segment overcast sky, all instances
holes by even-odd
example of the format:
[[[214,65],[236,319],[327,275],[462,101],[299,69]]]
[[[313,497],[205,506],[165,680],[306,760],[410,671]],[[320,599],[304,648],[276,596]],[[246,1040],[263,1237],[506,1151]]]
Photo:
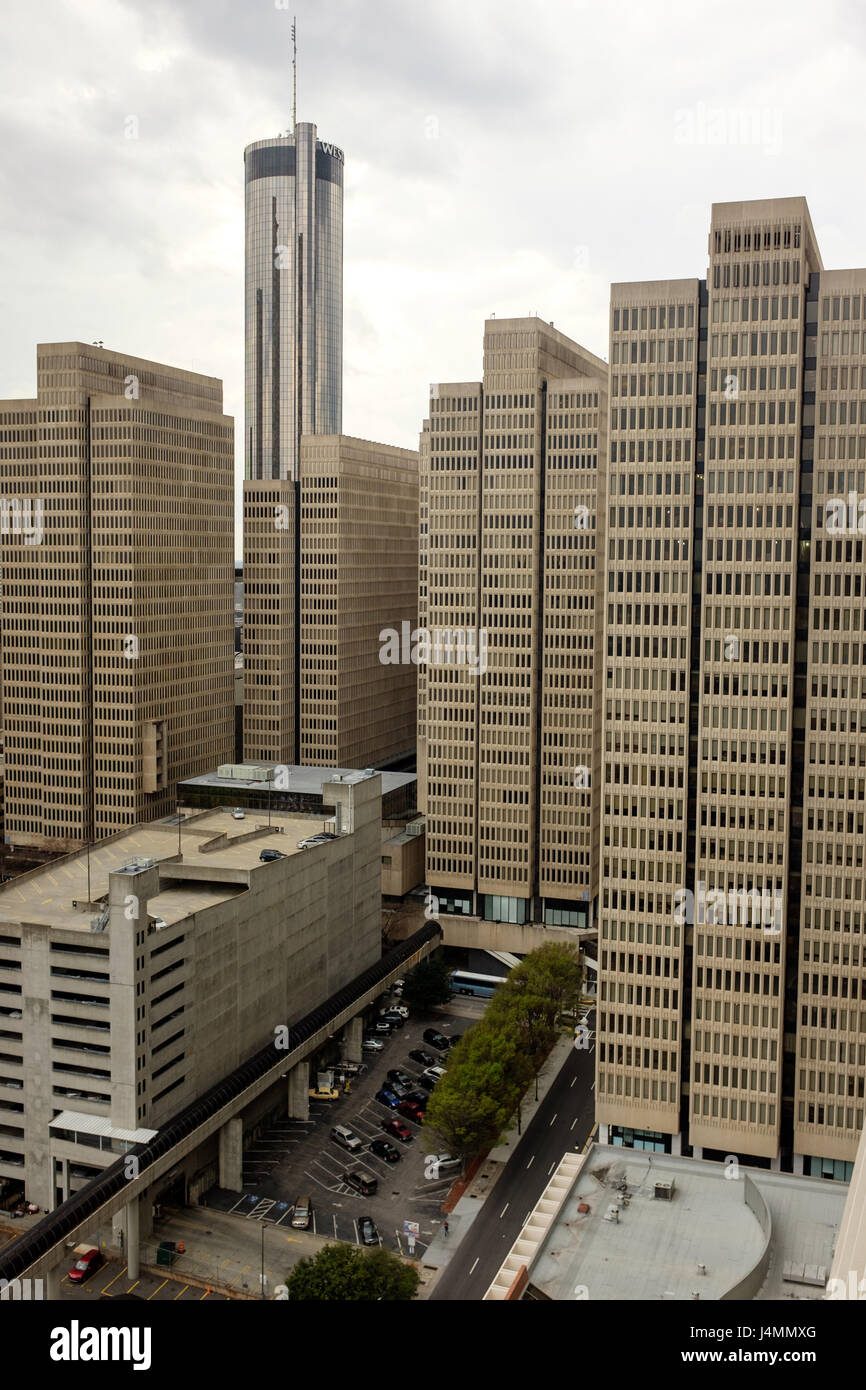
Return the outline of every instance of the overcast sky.
[[[346,151],[344,433],[416,448],[430,381],[480,378],[483,319],[537,313],[605,358],[610,281],[705,275],[711,202],[806,194],[826,267],[866,265],[863,173],[866,11],[860,0],[623,0],[428,0],[207,0],[3,0],[0,29],[0,398],[34,395],[36,342],[79,339],[219,376],[225,382],[225,409],[243,425],[243,148],[288,128],[291,104],[290,27],[296,11],[299,31],[299,117]]]

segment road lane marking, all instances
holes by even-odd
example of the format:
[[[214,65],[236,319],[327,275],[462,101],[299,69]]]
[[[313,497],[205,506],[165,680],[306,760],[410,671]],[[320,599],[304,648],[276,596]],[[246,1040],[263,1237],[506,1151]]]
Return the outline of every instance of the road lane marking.
[[[526,1166],[527,1169],[531,1166],[534,1161],[535,1155],[533,1154],[530,1159]]]
[[[500,1219],[502,1219],[510,1204],[508,1201],[500,1214]]]
[[[571,1081],[569,1089],[573,1087],[577,1079],[575,1076]]]
[[[556,1161],[554,1161],[548,1170],[548,1176],[550,1175],[556,1166]]]
[[[570,1132],[573,1130],[579,1119],[575,1118],[570,1127]]]
[[[558,1113],[559,1112],[555,1113],[553,1117],[549,1123],[549,1127],[552,1127],[558,1117]]]
[[[479,1262],[480,1257],[476,1257],[475,1261],[469,1271],[469,1276],[473,1273],[476,1267]]]

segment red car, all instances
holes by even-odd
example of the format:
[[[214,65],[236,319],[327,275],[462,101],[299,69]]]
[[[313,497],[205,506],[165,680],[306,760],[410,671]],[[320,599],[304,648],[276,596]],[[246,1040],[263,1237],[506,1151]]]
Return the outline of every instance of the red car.
[[[385,1132],[398,1139],[402,1143],[410,1142],[413,1138],[412,1133],[404,1123],[396,1119],[381,1121],[381,1126]]]
[[[81,1254],[79,1258],[69,1271],[68,1277],[71,1283],[83,1283],[105,1264],[104,1257],[98,1249],[93,1248]]]
[[[423,1121],[423,1111],[421,1106],[416,1102],[406,1100],[400,1102],[397,1107],[398,1113],[415,1123],[420,1125]]]

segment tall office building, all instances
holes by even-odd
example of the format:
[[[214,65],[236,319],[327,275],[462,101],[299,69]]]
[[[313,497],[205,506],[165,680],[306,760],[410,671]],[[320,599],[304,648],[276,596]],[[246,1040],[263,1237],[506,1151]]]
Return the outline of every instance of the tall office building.
[[[485,326],[483,383],[441,383],[433,389],[421,442],[419,625],[430,634],[430,659],[419,667],[419,803],[427,814],[427,880],[443,912],[476,916],[483,920],[558,925],[591,925],[597,896],[600,752],[595,733],[599,692],[595,650],[600,638],[600,573],[596,565],[597,518],[604,512],[608,365],[538,318],[488,321]]]
[[[299,122],[293,135],[251,144],[246,151],[246,475],[244,515],[244,757],[278,764],[381,765],[407,758],[415,744],[415,666],[380,662],[380,629],[407,621],[414,626],[417,609],[417,454],[342,436],[342,283],[343,151],[316,138],[316,126]]]
[[[412,451],[339,436],[305,436],[301,442],[299,483],[275,480],[247,481],[244,492],[244,648],[245,652],[244,757],[251,761],[333,767],[377,766],[411,756],[415,744],[416,668],[403,641],[396,662],[381,632],[415,630],[418,595],[418,455]]]
[[[256,142],[245,149],[246,381],[246,477],[297,480],[302,434],[338,435],[342,427],[343,211],[343,151],[317,139],[315,124],[299,123],[292,135]]]
[[[26,858],[66,851],[172,809],[175,781],[232,757],[233,740],[232,582],[233,578],[233,421],[222,413],[222,386],[219,380],[80,343],[38,345],[36,399],[0,401],[0,475],[2,479],[2,642],[6,844]]]
[[[597,1118],[614,1143],[742,1157],[835,1177],[848,1177],[863,1123],[866,1068],[863,827],[866,756],[866,642],[863,637],[864,530],[858,530],[857,500],[866,485],[866,271],[824,272],[805,199],[796,198],[713,205],[707,278],[612,286],[609,489],[604,667],[604,796],[600,906]]]

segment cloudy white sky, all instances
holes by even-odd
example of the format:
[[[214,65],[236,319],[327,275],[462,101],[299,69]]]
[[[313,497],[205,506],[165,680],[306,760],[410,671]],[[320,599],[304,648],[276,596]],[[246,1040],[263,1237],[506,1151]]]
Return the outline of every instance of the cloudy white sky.
[[[346,151],[344,432],[415,448],[430,381],[479,378],[483,318],[536,312],[605,357],[610,281],[704,275],[710,202],[806,194],[826,266],[866,265],[865,180],[866,9],[860,0],[621,0],[284,0],[107,0],[3,0],[0,36],[0,397],[34,394],[36,341],[101,339],[105,345],[219,376],[240,433],[243,413],[243,147],[287,128],[291,103],[290,26],[296,11],[300,38],[299,117]]]

